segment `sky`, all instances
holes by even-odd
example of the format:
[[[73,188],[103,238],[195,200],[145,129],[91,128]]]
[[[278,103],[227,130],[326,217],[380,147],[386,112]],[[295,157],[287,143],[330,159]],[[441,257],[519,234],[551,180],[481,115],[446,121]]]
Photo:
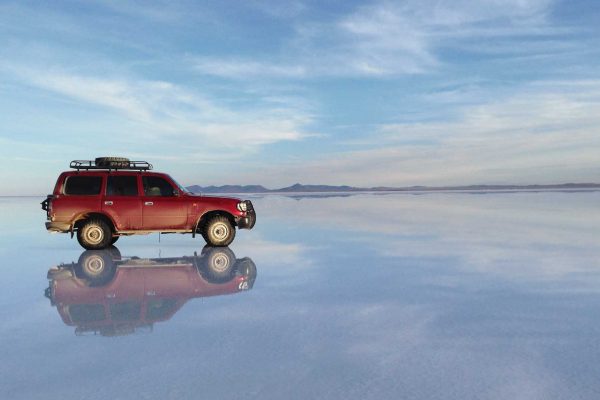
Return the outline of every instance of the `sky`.
[[[184,185],[261,184],[272,189],[298,183],[364,186],[384,186],[600,182],[600,2],[591,0],[522,0],[286,1],[112,1],[0,1],[0,195],[49,194],[59,173],[74,159],[92,159],[98,156],[122,156],[151,162],[158,171],[168,172]]]

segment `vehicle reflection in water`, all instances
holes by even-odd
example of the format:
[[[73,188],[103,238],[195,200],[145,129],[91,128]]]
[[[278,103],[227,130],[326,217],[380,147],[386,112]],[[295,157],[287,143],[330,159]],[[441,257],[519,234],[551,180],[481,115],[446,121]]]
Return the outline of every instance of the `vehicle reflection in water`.
[[[49,286],[44,293],[56,307],[64,323],[75,327],[75,335],[96,334],[107,336],[115,336],[152,331],[153,323],[170,319],[188,299],[237,293],[252,288],[257,275],[255,263],[248,257],[238,259],[228,247],[205,247],[199,255],[170,258],[155,258],[121,257],[119,250],[113,246],[105,250],[87,250],[81,254],[77,263],[63,264],[48,270]]]

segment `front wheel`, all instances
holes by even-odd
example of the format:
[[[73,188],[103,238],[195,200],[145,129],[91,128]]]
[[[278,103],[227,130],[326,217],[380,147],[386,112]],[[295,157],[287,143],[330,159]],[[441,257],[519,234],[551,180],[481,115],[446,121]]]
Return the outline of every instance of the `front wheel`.
[[[232,250],[227,247],[213,247],[205,246],[201,254],[201,263],[199,267],[205,274],[205,278],[211,283],[223,283],[228,281],[232,278],[235,264],[236,258]]]
[[[111,229],[107,223],[100,219],[91,219],[84,222],[77,230],[77,238],[80,245],[86,249],[90,250],[103,249],[109,246],[113,237]]]
[[[219,215],[209,220],[204,229],[202,235],[208,244],[214,246],[227,246],[234,240],[235,234],[235,229],[227,217]]]

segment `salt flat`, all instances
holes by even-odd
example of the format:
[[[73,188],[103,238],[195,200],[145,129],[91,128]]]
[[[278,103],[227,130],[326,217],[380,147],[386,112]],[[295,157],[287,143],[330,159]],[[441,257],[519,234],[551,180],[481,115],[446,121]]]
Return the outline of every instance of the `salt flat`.
[[[59,308],[45,296],[48,270],[64,263],[76,263],[84,250],[66,235],[48,235],[43,226],[45,215],[38,205],[42,198],[0,198],[0,251],[3,288],[0,294],[0,376],[0,397],[15,399],[197,398],[326,399],[595,399],[598,395],[600,280],[600,192],[528,192],[524,193],[448,193],[291,197],[272,195],[252,198],[259,218],[254,231],[240,231],[231,248],[237,258],[249,257],[256,265],[257,277],[251,290],[209,297],[190,297],[163,320],[113,336],[93,335],[75,336],[77,324],[65,322]],[[199,237],[176,235],[126,237],[116,242],[122,257],[177,258],[200,254],[204,244]],[[100,287],[83,288],[84,293],[103,293],[95,302],[140,301],[134,295],[128,300]],[[147,272],[144,280],[132,283],[146,288],[153,272]],[[71,313],[76,303],[86,299],[70,299]],[[138,296],[157,296],[143,289]],[[142,318],[129,315],[130,325]]]

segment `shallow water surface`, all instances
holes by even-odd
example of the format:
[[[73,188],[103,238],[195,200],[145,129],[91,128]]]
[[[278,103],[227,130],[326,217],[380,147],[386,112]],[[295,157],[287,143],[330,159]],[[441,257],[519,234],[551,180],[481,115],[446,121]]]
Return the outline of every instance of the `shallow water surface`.
[[[204,398],[227,399],[399,399],[595,399],[599,397],[600,325],[600,192],[517,193],[448,193],[294,197],[270,196],[252,198],[259,218],[254,231],[240,231],[229,250],[203,249],[202,238],[178,235],[151,235],[120,239],[111,253],[84,252],[68,235],[48,234],[43,227],[45,215],[39,208],[40,198],[0,198],[0,252],[4,287],[0,295],[0,377],[0,397],[8,399]]]

